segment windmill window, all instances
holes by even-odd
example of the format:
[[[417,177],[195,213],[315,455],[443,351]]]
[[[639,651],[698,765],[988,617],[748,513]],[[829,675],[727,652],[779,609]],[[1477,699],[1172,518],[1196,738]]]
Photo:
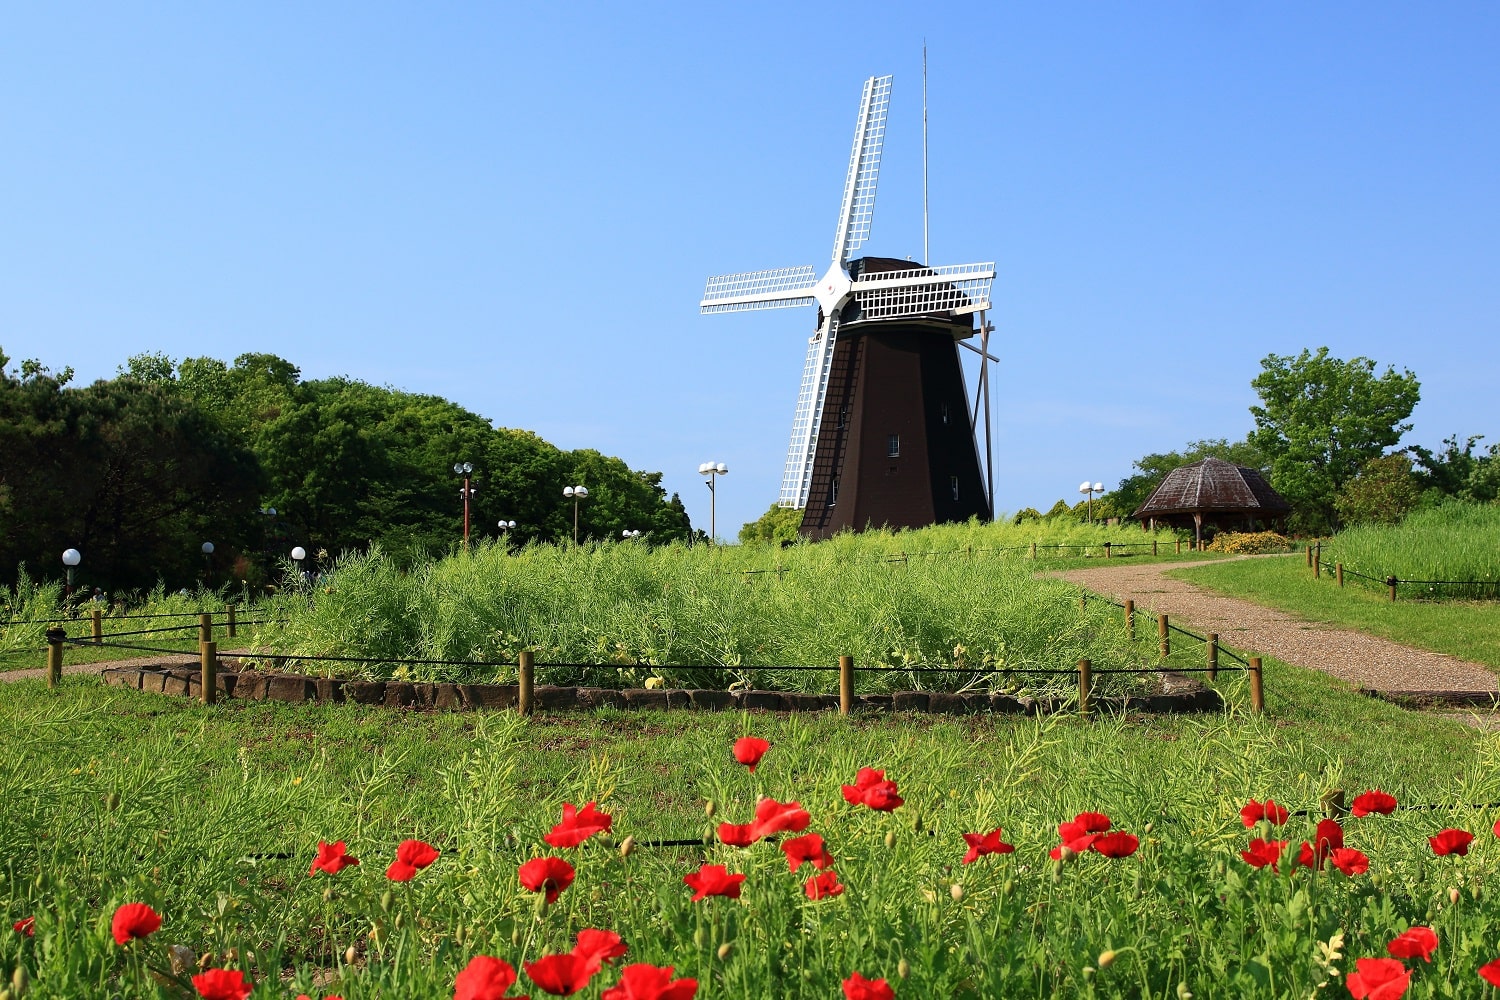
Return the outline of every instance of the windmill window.
[[[948,425],[950,422],[950,409],[948,403],[945,402],[941,404],[941,420],[944,425]]]
[[[888,457],[899,457],[900,453],[900,438],[899,434],[890,434],[888,437]]]
[[[839,490],[839,479],[834,477],[831,486],[829,506],[833,506],[836,504]]]
[[[959,477],[955,476],[950,476],[950,484],[952,495],[952,499],[957,502],[960,498],[960,490]]]

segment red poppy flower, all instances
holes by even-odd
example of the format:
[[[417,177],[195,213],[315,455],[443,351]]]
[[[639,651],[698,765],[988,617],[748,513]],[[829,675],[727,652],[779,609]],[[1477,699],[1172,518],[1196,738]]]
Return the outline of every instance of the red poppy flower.
[[[35,937],[35,916],[30,916],[14,923],[13,926],[14,931],[28,937]]]
[[[1138,837],[1123,831],[1115,831],[1097,836],[1092,845],[1093,850],[1107,857],[1114,858],[1128,857],[1136,852],[1139,846]]]
[[[425,842],[418,840],[404,840],[398,846],[396,859],[386,872],[387,878],[393,881],[408,881],[415,877],[417,872],[434,862],[439,856],[440,852]]]
[[[844,887],[838,880],[837,873],[830,869],[808,879],[804,886],[805,893],[809,899],[814,901],[827,897],[837,896],[843,893]]]
[[[1304,840],[1299,851],[1298,864],[1307,867],[1322,868],[1332,851],[1343,848],[1343,835],[1341,826],[1334,819],[1324,819],[1319,822],[1316,828],[1314,841],[1316,848]]]
[[[569,863],[560,858],[550,856],[530,860],[519,867],[518,873],[521,884],[528,890],[534,892],[545,891],[545,902],[549,905],[553,904],[561,893],[571,885],[575,877],[575,870]]]
[[[1061,823],[1058,828],[1062,844],[1048,852],[1052,860],[1062,860],[1062,853],[1065,848],[1075,854],[1081,854],[1090,849],[1098,836],[1110,828],[1112,822],[1107,815],[1101,813],[1085,812],[1076,815],[1074,820]]]
[[[697,903],[710,895],[738,899],[741,893],[741,885],[747,876],[740,874],[730,874],[724,865],[703,864],[699,871],[685,875],[682,881],[695,890],[692,901]]]
[[[589,801],[581,811],[568,802],[563,805],[562,822],[553,828],[543,839],[550,845],[557,848],[569,848],[577,846],[590,837],[598,833],[610,831],[612,824],[612,816],[597,811],[595,802]]]
[[[748,847],[757,841],[760,837],[755,824],[744,824],[740,825],[725,823],[721,823],[717,829],[718,836],[722,843],[734,847]]]
[[[140,903],[128,903],[118,907],[113,916],[111,926],[112,933],[116,943],[123,946],[134,938],[145,938],[159,929],[162,922],[160,917],[150,906]]]
[[[1354,1000],[1395,1000],[1403,995],[1409,983],[1410,974],[1401,962],[1390,958],[1361,958],[1356,961],[1358,971],[1347,975],[1346,984]]]
[[[841,785],[843,797],[851,804],[862,804],[876,811],[893,811],[905,802],[899,795],[896,782],[884,779],[884,771],[867,768],[860,768],[857,774],[855,785]]]
[[[1279,859],[1288,841],[1267,840],[1256,838],[1250,842],[1248,850],[1240,852],[1243,859],[1253,867],[1260,868],[1270,865],[1275,873],[1279,871]]]
[[[962,859],[962,864],[968,864],[974,862],[980,857],[992,854],[1006,854],[1014,851],[1014,846],[1001,841],[1002,828],[998,828],[986,834],[968,833],[963,833],[962,836],[969,848]]]
[[[599,971],[600,966],[589,958],[570,953],[545,956],[537,961],[525,963],[526,973],[539,988],[552,995],[568,996],[586,987],[593,975]]]
[[[309,873],[310,878],[321,869],[331,875],[336,875],[347,866],[359,865],[359,860],[347,854],[344,841],[339,841],[332,844],[319,840],[317,855],[311,866]]]
[[[1369,867],[1369,858],[1363,853],[1353,848],[1336,848],[1329,853],[1329,859],[1333,865],[1345,875],[1350,877],[1366,872]]]
[[[1500,820],[1497,820],[1493,828],[1494,832],[1497,837],[1500,837]]]
[[[1373,813],[1384,815],[1389,815],[1397,808],[1397,800],[1392,796],[1378,789],[1373,789],[1360,794],[1354,798],[1351,808],[1352,815],[1356,817],[1363,817]]]
[[[633,964],[622,969],[620,982],[602,993],[601,1000],[693,1000],[698,984],[696,979],[688,977],[672,981],[673,966],[657,967],[647,964]]]
[[[1400,959],[1420,957],[1430,964],[1432,952],[1438,947],[1439,941],[1434,931],[1424,926],[1413,926],[1399,935],[1387,945],[1387,950],[1392,957]]]
[[[253,990],[253,985],[245,980],[244,975],[240,970],[208,969],[202,973],[191,977],[192,984],[204,1000],[245,1000]]]
[[[851,976],[842,983],[843,992],[846,1000],[894,1000],[894,992],[885,979],[868,980],[857,971],[852,971]]]
[[[466,967],[458,973],[455,984],[454,1000],[506,1000],[504,995],[516,981],[517,974],[513,966],[502,960],[484,955],[477,955],[471,959]]]
[[[1500,987],[1500,959],[1496,959],[1481,967],[1478,971],[1478,975],[1494,986]]]
[[[756,809],[756,818],[752,826],[759,837],[782,832],[800,832],[810,824],[810,814],[796,802],[782,803],[767,797],[759,802]]]
[[[827,851],[821,836],[813,832],[803,836],[786,840],[780,843],[780,848],[787,857],[790,871],[795,873],[804,862],[812,864],[815,869],[821,870],[834,864],[834,859]]]
[[[579,931],[572,954],[585,962],[590,969],[590,975],[596,973],[605,962],[611,961],[626,954],[629,949],[618,933],[608,930],[590,928]]]
[[[1289,815],[1288,810],[1268,798],[1263,804],[1252,799],[1241,809],[1240,814],[1245,828],[1251,828],[1263,818],[1273,825],[1282,825],[1287,822]]]
[[[1440,856],[1453,854],[1460,855],[1466,855],[1474,836],[1466,831],[1450,828],[1446,828],[1428,839],[1435,854]]]
[[[742,764],[747,766],[750,772],[754,772],[758,764],[770,747],[769,741],[755,737],[742,737],[733,744],[733,754],[736,760]]]

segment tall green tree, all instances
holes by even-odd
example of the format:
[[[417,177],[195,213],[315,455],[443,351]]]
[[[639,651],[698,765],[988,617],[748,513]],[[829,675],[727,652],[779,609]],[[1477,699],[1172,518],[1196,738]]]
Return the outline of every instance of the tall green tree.
[[[1325,346],[1315,353],[1305,350],[1295,356],[1270,355],[1261,361],[1262,371],[1251,383],[1262,403],[1250,408],[1257,426],[1250,439],[1270,461],[1272,485],[1294,506],[1293,525],[1301,530],[1320,531],[1335,529],[1341,524],[1335,500],[1366,463],[1396,445],[1411,425],[1405,422],[1420,399],[1420,385],[1411,371],[1396,372],[1391,366],[1377,376],[1375,361],[1361,356],[1345,361],[1332,357]]]

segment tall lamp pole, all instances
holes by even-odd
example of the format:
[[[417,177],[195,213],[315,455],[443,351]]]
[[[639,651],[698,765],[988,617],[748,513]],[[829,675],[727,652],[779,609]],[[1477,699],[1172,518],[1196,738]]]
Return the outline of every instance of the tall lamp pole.
[[[1089,523],[1092,524],[1092,518],[1091,503],[1093,493],[1097,492],[1102,494],[1104,491],[1102,483],[1085,481],[1079,485],[1079,492],[1087,494],[1088,502],[1087,506]]]
[[[579,502],[590,494],[585,486],[580,485],[564,487],[563,497],[573,499],[574,517],[573,540],[575,547],[578,543],[579,525]]]
[[[76,548],[68,548],[62,555],[62,561],[65,567],[66,574],[65,593],[65,599],[70,598],[74,584],[74,571],[81,561],[81,554]]]
[[[453,466],[453,471],[464,479],[460,492],[463,503],[463,541],[466,547],[469,543],[470,527],[470,499],[476,491],[471,483],[472,464],[466,461],[457,463]]]
[[[204,541],[201,546],[201,551],[204,557],[205,573],[205,586],[211,588],[212,584],[212,562],[211,558],[215,548],[214,544],[210,541]]]
[[[698,468],[699,473],[710,477],[705,480],[705,485],[709,488],[711,496],[711,520],[710,541],[713,542],[716,538],[716,478],[727,474],[729,470],[726,464],[722,462],[708,462],[700,464]]]
[[[305,585],[307,581],[302,568],[302,563],[307,554],[305,549],[301,546],[296,546],[291,551],[290,555],[296,566],[297,582],[297,586],[300,588]]]

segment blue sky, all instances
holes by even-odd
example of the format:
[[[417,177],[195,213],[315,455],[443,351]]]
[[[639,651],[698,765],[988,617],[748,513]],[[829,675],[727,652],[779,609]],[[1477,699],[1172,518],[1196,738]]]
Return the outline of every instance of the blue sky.
[[[996,490],[1002,511],[1074,498],[1083,478],[1117,483],[1138,456],[1199,438],[1244,435],[1259,358],[1322,346],[1414,371],[1424,394],[1407,441],[1435,446],[1447,433],[1500,435],[1494,395],[1500,359],[1500,136],[1500,8],[1492,4],[1076,4],[436,5],[271,4],[12,5],[0,41],[0,347],[94,380],[139,351],[231,358],[248,350],[282,354],[311,377],[342,375],[448,397],[502,425],[532,429],[562,447],[593,447],[661,472],[706,528],[709,496],[694,471],[706,459],[731,465],[719,493],[719,534],[727,536],[776,498],[811,313],[800,309],[703,318],[696,305],[709,274],[828,261],[861,84],[869,74],[896,75],[869,254],[921,258],[921,43],[929,45],[931,252],[935,264],[994,260]]]

